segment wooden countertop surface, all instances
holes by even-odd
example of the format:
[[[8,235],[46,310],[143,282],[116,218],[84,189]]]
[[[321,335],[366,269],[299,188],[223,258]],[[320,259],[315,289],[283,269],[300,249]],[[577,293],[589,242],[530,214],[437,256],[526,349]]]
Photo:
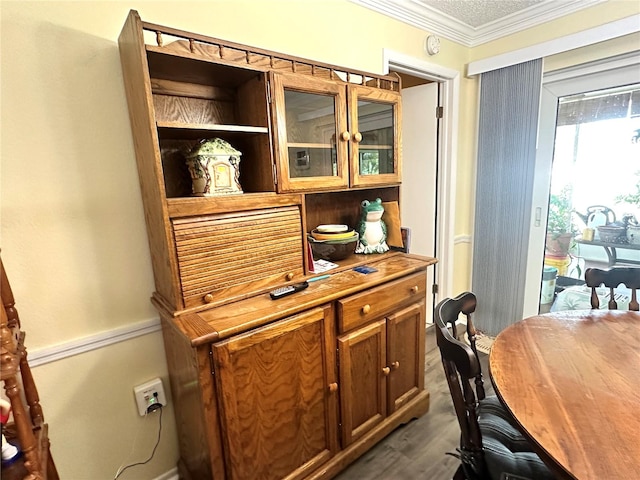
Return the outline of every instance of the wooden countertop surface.
[[[268,292],[235,302],[213,308],[209,310],[181,315],[174,319],[178,328],[191,340],[192,345],[196,346],[215,341],[270,323],[274,321],[364,290],[413,273],[426,270],[428,266],[438,263],[435,258],[403,254],[384,256],[373,255],[369,264],[378,270],[368,274],[359,273],[350,268],[335,273],[325,272],[331,276],[326,279],[310,283],[307,289],[277,300],[272,300]]]

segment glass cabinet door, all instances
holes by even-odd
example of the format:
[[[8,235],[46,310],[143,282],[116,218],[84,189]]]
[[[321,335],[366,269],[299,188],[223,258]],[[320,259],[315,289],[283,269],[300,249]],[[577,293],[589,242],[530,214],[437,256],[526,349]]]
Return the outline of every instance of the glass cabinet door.
[[[348,187],[348,142],[351,138],[346,128],[346,92],[343,85],[315,78],[282,74],[273,74],[272,80],[274,99],[274,121],[277,165],[278,191],[312,190]]]
[[[351,149],[350,158],[352,186],[361,186],[400,183],[401,166],[399,153],[400,135],[400,96],[399,92],[384,91],[363,86],[349,86],[349,130],[351,134]]]

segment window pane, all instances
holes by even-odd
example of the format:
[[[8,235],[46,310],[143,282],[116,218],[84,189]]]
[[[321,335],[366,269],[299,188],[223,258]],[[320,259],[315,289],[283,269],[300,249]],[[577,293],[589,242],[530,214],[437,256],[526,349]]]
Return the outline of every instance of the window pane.
[[[359,163],[360,175],[374,175],[395,173],[393,150],[394,144],[393,105],[368,101],[358,101],[358,125],[362,138],[359,145]]]

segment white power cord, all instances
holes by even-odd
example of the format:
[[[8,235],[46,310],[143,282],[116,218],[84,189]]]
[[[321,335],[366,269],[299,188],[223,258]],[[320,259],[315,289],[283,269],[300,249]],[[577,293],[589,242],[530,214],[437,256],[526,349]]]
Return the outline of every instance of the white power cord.
[[[160,441],[162,428],[162,413],[163,409],[160,404],[153,404],[158,406],[156,409],[149,408],[145,417],[145,418],[156,410],[160,410],[159,417],[159,424],[157,438],[156,442],[151,454],[147,460],[140,462],[132,463],[128,465],[124,466],[121,464],[116,473],[113,480],[117,480],[123,472],[129,468],[140,465],[143,465],[151,461],[154,456]],[[131,456],[135,449],[136,444],[139,433],[141,429],[137,429],[136,436],[132,445],[132,448],[127,459]]]

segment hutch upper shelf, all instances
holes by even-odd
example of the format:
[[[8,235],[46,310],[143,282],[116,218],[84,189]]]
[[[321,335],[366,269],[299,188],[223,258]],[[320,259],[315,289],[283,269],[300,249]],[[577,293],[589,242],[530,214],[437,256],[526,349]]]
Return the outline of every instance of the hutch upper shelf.
[[[182,159],[202,139],[218,137],[229,142],[243,154],[240,166],[240,184],[247,193],[335,190],[350,186],[397,185],[400,181],[399,127],[400,109],[400,80],[394,76],[372,74],[307,60],[140,21],[144,50],[139,57],[148,73],[147,84],[151,125],[157,135],[154,156],[160,161],[156,168],[164,182],[160,189],[165,198],[188,197],[191,193],[190,177]]]

